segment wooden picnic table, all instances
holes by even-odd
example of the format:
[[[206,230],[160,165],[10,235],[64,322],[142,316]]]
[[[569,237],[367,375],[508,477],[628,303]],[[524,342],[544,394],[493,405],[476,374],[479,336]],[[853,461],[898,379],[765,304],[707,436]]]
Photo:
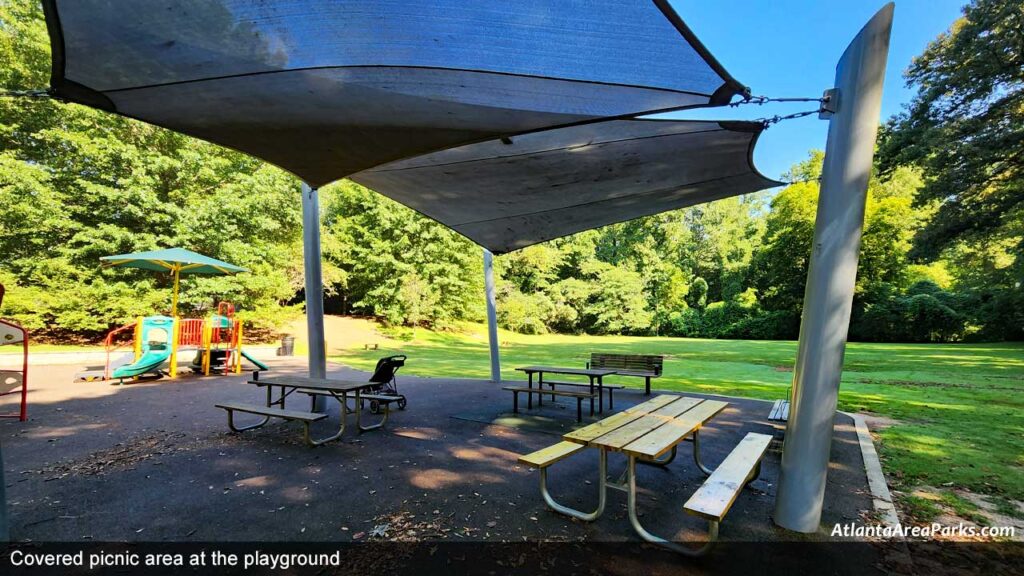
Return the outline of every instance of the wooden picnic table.
[[[266,389],[266,407],[279,406],[283,410],[285,406],[286,398],[293,393],[297,392],[310,394],[312,405],[316,395],[331,396],[341,404],[339,431],[334,435],[318,440],[311,440],[310,443],[317,445],[340,438],[345,431],[348,409],[347,402],[349,394],[353,395],[357,429],[361,432],[381,428],[386,422],[390,411],[386,409],[382,420],[375,425],[364,426],[361,421],[363,392],[380,385],[375,382],[288,376],[272,376],[252,379],[247,382]],[[274,387],[280,388],[280,392],[275,400],[273,392]]]
[[[614,374],[616,370],[567,367],[559,367],[531,365],[517,368],[515,370],[526,372],[528,379],[528,388],[533,388],[533,375],[538,374],[538,386],[543,390],[544,380],[544,374],[553,374],[583,376],[588,377],[590,394],[590,414],[594,415],[594,406],[595,382],[597,389],[596,393],[599,398],[599,408],[598,412],[603,413],[604,407],[604,394],[603,377]],[[528,408],[532,408],[532,394],[528,394]],[[538,406],[542,405],[543,395],[538,395]]]
[[[563,442],[520,459],[525,464],[540,467],[542,495],[549,506],[560,513],[587,521],[595,520],[604,512],[608,488],[626,492],[628,496],[628,513],[632,526],[645,540],[671,546],[672,544],[646,531],[640,523],[637,511],[636,463],[666,466],[675,458],[677,445],[686,440],[692,440],[694,462],[706,477],[714,472],[702,463],[700,455],[700,430],[709,421],[727,407],[727,402],[689,397],[668,395],[659,395],[643,403],[563,435]],[[587,513],[557,503],[548,492],[546,481],[547,466],[578,451],[581,446],[597,448],[600,452],[598,478],[599,500],[597,510]],[[614,481],[607,479],[607,456],[609,452],[623,453],[627,458],[627,466],[620,477]]]

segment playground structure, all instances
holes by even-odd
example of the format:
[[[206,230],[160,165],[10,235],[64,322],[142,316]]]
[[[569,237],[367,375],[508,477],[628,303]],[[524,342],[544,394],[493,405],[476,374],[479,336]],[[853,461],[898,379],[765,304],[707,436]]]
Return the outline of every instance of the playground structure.
[[[169,378],[175,378],[179,371],[179,360],[182,352],[196,351],[189,367],[193,373],[207,375],[216,372],[226,374],[240,372],[243,357],[260,370],[266,370],[267,366],[251,357],[242,349],[243,323],[235,317],[234,305],[227,302],[220,302],[215,313],[206,318],[178,318],[166,316],[140,317],[134,322],[111,331],[105,339],[106,361],[103,371],[84,372],[78,375],[78,380],[119,380],[162,376],[161,367],[168,362],[166,374]],[[118,350],[126,350],[131,345],[132,352],[116,357]],[[131,333],[130,341],[124,337]]]
[[[17,418],[21,421],[27,420],[28,355],[29,339],[27,331],[17,324],[0,319],[0,346],[11,345],[22,345],[22,370],[6,369],[0,369],[0,396],[3,396],[20,393],[21,397],[19,411],[14,413],[0,414],[3,418]],[[6,289],[0,283],[0,304],[1,306]]]

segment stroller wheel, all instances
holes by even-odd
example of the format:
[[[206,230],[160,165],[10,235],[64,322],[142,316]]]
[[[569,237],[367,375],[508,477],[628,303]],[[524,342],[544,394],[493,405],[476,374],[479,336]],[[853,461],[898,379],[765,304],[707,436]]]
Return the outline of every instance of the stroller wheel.
[[[376,414],[380,413],[379,412],[380,408],[379,402],[376,400],[371,400],[370,403],[370,409],[371,413]]]
[[[407,402],[405,397],[401,396],[397,402],[399,409],[404,410],[405,410]]]

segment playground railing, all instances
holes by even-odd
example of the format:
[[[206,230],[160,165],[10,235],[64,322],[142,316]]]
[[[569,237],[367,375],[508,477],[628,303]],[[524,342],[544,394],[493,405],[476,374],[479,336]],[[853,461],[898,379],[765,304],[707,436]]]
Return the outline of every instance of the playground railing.
[[[202,347],[204,343],[203,340],[204,319],[179,319],[178,346],[191,346]]]

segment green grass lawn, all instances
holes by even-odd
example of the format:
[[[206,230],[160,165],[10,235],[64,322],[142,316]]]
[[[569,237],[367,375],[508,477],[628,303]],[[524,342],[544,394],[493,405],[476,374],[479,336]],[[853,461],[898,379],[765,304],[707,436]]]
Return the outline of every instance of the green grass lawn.
[[[847,349],[839,403],[840,410],[878,414],[899,422],[878,432],[881,458],[888,476],[897,489],[908,491],[924,484],[950,492],[955,487],[990,496],[1008,513],[1013,507],[1008,500],[1024,500],[1024,343],[932,345],[850,343]],[[503,379],[522,379],[514,367],[531,364],[583,366],[592,351],[666,355],[664,376],[654,382],[657,388],[769,399],[786,397],[796,350],[796,342],[715,340],[642,337],[605,337],[554,335],[530,336],[501,332],[502,370]],[[386,340],[378,351],[350,350],[333,359],[369,371],[379,356],[401,352],[411,356],[403,374],[469,378],[489,378],[488,347],[482,326],[470,325],[461,333],[439,333],[420,329],[412,341]],[[642,387],[642,379],[623,378],[622,384]]]

